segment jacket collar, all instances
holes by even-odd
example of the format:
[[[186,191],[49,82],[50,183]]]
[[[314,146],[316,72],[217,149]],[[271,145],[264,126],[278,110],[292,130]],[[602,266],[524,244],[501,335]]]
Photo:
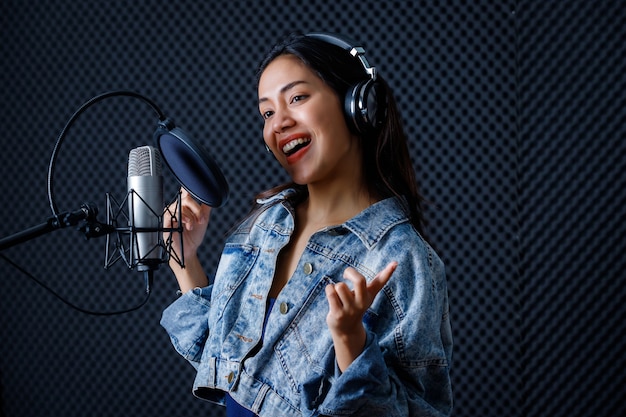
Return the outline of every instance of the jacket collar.
[[[394,226],[401,223],[409,222],[405,205],[402,200],[396,197],[391,197],[374,204],[364,210],[356,216],[344,223],[345,227],[358,236],[365,246],[369,249],[373,248],[385,235]]]
[[[373,248],[377,243],[391,228],[400,223],[409,222],[406,205],[406,200],[395,197],[390,197],[374,204],[341,225],[332,227],[336,231],[339,229],[346,229],[355,234],[369,250]],[[256,202],[263,205],[280,202],[287,203],[288,198],[297,191],[293,189],[287,189],[279,193],[266,199],[258,200]]]

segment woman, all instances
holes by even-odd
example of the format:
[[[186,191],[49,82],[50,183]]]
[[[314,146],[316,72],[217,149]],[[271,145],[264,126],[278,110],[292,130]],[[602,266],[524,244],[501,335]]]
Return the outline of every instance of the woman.
[[[211,208],[198,204],[183,190],[182,207],[186,269],[170,261],[183,295],[164,311],[162,321],[176,349],[198,369],[193,389],[195,396],[226,405],[228,415],[291,416],[345,415],[356,416],[443,416],[451,413],[452,396],[449,372],[452,345],[444,265],[423,238],[422,202],[408,155],[407,142],[393,98],[385,83],[367,63],[361,50],[343,39],[329,34],[290,35],[271,50],[260,66],[258,77],[259,110],[264,120],[263,141],[294,181],[261,194],[251,214],[229,234],[213,283],[209,283],[196,254],[206,230]]]

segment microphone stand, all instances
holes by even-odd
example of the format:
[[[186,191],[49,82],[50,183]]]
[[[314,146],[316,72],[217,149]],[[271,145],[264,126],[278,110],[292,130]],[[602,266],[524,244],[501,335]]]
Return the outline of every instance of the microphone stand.
[[[123,259],[127,266],[132,269],[141,263],[145,263],[144,268],[140,268],[144,276],[146,294],[150,294],[153,283],[154,273],[163,259],[133,259],[130,254],[127,260],[124,254],[132,252],[125,245],[121,236],[130,235],[131,246],[137,242],[132,236],[138,232],[167,232],[169,236],[165,242],[160,241],[153,250],[159,247],[164,248],[168,258],[171,257],[184,268],[184,257],[171,249],[174,232],[182,233],[182,226],[166,228],[151,228],[121,227],[117,226],[117,217],[122,213],[120,204],[117,214],[113,213],[113,209],[111,201],[112,197],[107,193],[107,204],[108,208],[107,223],[101,223],[97,218],[98,210],[97,206],[91,203],[84,203],[79,210],[61,213],[48,219],[42,223],[1,239],[0,240],[0,252],[9,248],[60,229],[77,226],[82,222],[78,230],[82,232],[86,239],[97,237],[107,236],[105,259],[105,269],[109,268],[119,260]],[[117,237],[115,245],[118,252],[117,258],[109,256],[109,235],[116,233]],[[165,212],[172,216],[182,217],[179,191],[176,202],[176,213],[171,212],[168,207]],[[182,236],[179,242],[182,248]],[[126,198],[122,204],[126,203]]]
[[[49,218],[45,222],[4,238],[0,239],[0,251],[63,228],[77,226],[82,220],[84,223],[80,229],[85,235],[87,239],[94,237],[103,236],[113,232],[114,230],[111,226],[98,222],[96,218],[98,211],[98,207],[90,203],[84,203],[79,210],[61,213]]]

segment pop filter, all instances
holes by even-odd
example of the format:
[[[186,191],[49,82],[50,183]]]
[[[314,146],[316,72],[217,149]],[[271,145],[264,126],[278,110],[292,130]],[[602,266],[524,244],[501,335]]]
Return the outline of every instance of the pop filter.
[[[156,145],[160,152],[163,160],[180,184],[195,198],[201,202],[215,208],[223,206],[227,201],[229,194],[229,188],[226,180],[218,165],[205,148],[186,134],[169,120],[161,121],[154,135]]]

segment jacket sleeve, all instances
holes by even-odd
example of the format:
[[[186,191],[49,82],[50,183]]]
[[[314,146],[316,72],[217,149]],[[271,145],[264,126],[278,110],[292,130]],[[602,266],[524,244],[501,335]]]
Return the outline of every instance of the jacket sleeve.
[[[173,346],[177,352],[187,360],[197,369],[209,332],[208,320],[210,309],[210,298],[212,286],[201,288],[196,288],[184,294],[164,310],[160,323],[168,333]]]
[[[423,416],[440,417],[451,415],[452,407],[452,392],[449,372],[451,359],[452,339],[448,311],[448,298],[443,265],[431,265],[424,268],[417,267],[414,283],[408,286],[402,285],[389,285],[382,290],[377,299],[377,306],[373,306],[373,314],[364,318],[367,334],[366,346],[363,352],[342,374],[335,365],[335,379],[318,408],[320,415],[382,416],[391,417]],[[385,322],[384,326],[377,326],[375,322]],[[386,319],[380,320],[382,314]],[[389,327],[390,322],[396,323]]]

